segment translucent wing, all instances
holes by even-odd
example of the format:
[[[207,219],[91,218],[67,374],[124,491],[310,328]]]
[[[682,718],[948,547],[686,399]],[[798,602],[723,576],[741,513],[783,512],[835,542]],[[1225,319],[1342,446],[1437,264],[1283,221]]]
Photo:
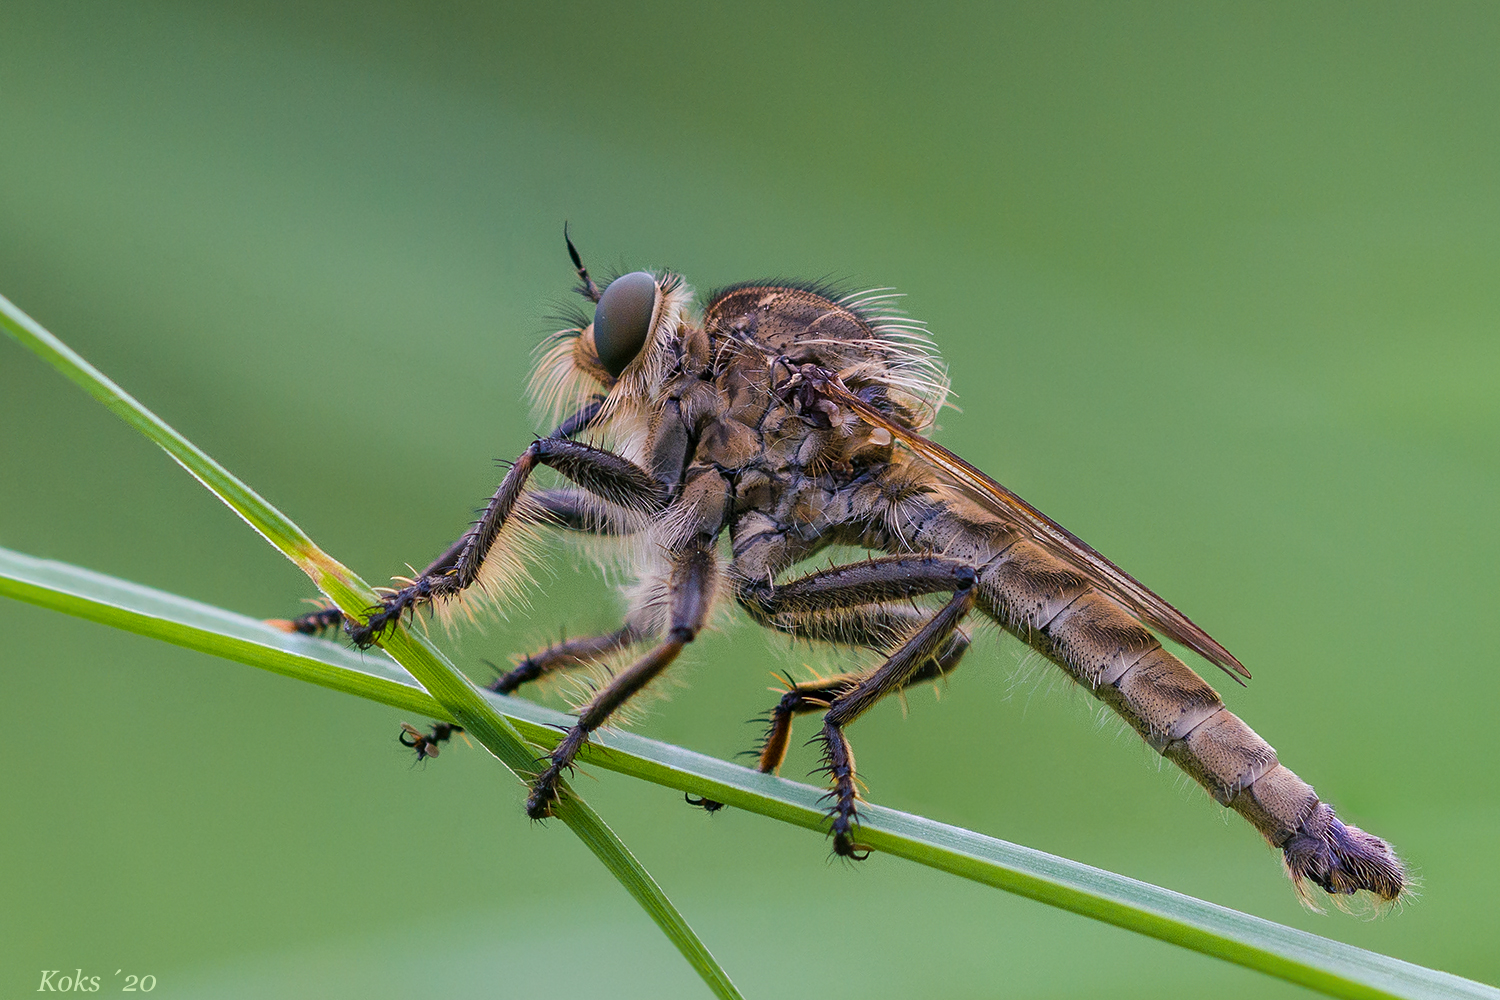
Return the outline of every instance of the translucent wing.
[[[1228,650],[1178,610],[1084,542],[1010,490],[952,452],[893,420],[853,393],[833,373],[814,375],[818,392],[857,412],[866,421],[887,430],[910,450],[946,474],[949,479],[975,501],[1017,523],[1039,545],[1084,573],[1092,582],[1139,616],[1146,624],[1203,656],[1241,684],[1236,674],[1249,679],[1250,673]]]

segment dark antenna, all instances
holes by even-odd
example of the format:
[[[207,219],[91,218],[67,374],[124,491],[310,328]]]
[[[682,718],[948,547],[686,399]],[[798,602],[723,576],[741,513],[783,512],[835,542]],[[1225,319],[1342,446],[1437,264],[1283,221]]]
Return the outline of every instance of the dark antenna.
[[[581,280],[577,290],[580,294],[597,304],[601,297],[601,292],[590,276],[587,269],[583,264],[579,253],[568,234],[568,226],[565,221],[564,234],[568,252],[576,272]]]

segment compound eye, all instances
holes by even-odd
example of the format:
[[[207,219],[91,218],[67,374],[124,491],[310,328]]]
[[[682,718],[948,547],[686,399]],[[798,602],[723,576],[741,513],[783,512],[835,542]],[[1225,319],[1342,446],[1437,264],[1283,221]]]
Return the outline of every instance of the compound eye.
[[[602,366],[617,379],[645,344],[655,306],[657,290],[656,280],[652,274],[642,271],[624,275],[611,282],[604,291],[597,305],[594,323],[594,343]]]

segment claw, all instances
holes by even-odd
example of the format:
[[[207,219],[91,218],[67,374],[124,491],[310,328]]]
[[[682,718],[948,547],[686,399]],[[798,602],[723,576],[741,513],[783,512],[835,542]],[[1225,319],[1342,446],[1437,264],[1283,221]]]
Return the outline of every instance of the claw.
[[[839,834],[834,836],[834,853],[839,856],[854,861],[865,861],[874,850],[867,845],[856,843],[846,834]]]
[[[427,734],[408,723],[402,722],[401,727],[402,732],[397,739],[402,745],[415,750],[417,763],[429,758],[435,758],[440,755],[440,744],[449,740],[455,734],[463,734],[463,728],[455,724],[437,722],[433,724]]]
[[[557,782],[561,771],[554,765],[537,778],[528,797],[525,807],[528,816],[535,821],[550,817],[554,814],[554,806],[558,799]]]
[[[377,644],[392,628],[412,606],[409,602],[402,601],[398,594],[389,601],[365,609],[366,622],[362,625],[346,622],[346,631],[353,642],[361,649],[366,649]]]

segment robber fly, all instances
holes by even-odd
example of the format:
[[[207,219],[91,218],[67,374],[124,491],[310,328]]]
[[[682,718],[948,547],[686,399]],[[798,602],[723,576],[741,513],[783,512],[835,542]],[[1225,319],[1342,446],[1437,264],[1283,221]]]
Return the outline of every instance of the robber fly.
[[[607,635],[566,640],[527,657],[490,686],[504,694],[552,672],[639,652],[594,693],[532,784],[525,808],[534,819],[551,815],[562,775],[595,730],[667,668],[704,627],[717,602],[730,597],[758,624],[794,637],[875,650],[883,660],[871,669],[791,684],[769,714],[758,768],[775,773],[786,756],[794,715],[820,711],[822,763],[832,785],[829,827],[836,854],[859,858],[869,850],[857,841],[857,780],[847,727],[887,694],[952,672],[971,643],[963,622],[972,616],[988,617],[1051,660],[1134,727],[1147,743],[1255,826],[1283,855],[1287,872],[1305,900],[1307,881],[1339,896],[1367,890],[1384,901],[1401,896],[1405,868],[1387,843],[1343,822],[1195,672],[1161,646],[1152,630],[1185,646],[1236,678],[1250,675],[1232,654],[1175,608],[1025,501],[925,435],[949,392],[946,372],[921,326],[894,313],[887,291],[845,295],[821,285],[779,281],[738,285],[713,293],[699,312],[683,278],[671,272],[632,271],[598,288],[568,239],[579,292],[596,307],[542,346],[532,393],[559,423],[521,452],[473,527],[414,579],[401,580],[362,621],[347,621],[332,607],[283,625],[312,634],[340,626],[363,648],[418,609],[470,610],[475,600],[507,601],[520,566],[525,536],[541,527],[560,528],[633,546],[635,574],[623,625]],[[833,544],[877,552],[864,560],[797,575],[794,567]],[[537,490],[528,480],[542,465],[573,485]]]

